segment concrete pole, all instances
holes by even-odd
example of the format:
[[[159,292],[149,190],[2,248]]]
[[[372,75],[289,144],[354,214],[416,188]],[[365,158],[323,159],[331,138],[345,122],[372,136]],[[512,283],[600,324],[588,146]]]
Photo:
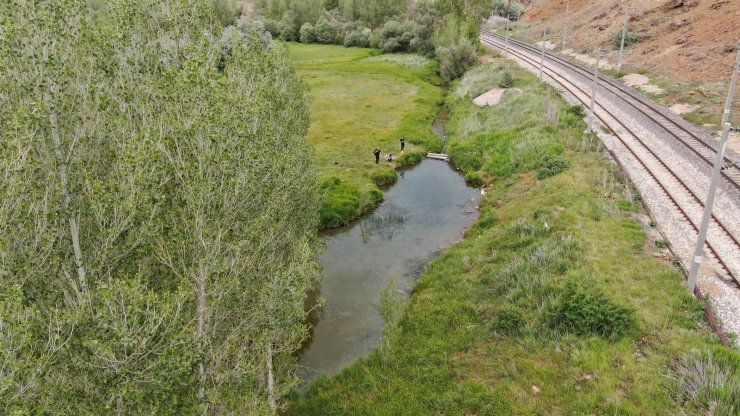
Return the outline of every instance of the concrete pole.
[[[594,132],[593,126],[595,117],[595,102],[599,79],[600,50],[597,49],[596,54],[596,62],[594,72],[592,87],[591,98],[589,109],[588,122],[588,131]]]
[[[543,36],[541,46],[541,56],[539,74],[539,80],[543,82],[543,72],[544,62],[545,48],[546,36],[546,32],[547,28],[543,29]]]
[[[734,97],[740,65],[740,49],[738,49],[730,86],[724,111],[722,121],[723,132],[721,136],[720,143],[715,159],[710,185],[695,248],[687,283],[691,293],[693,293],[696,286],[699,268],[701,264],[708,227],[712,212],[714,199],[720,176],[721,168],[730,128],[730,115]]]
[[[565,22],[563,28],[563,30],[562,49],[566,49],[566,40],[568,27],[569,9],[569,0],[567,3],[565,15]]]
[[[629,14],[625,13],[623,26],[619,56],[617,68],[617,71],[620,72],[623,64],[624,48],[625,44],[625,40],[627,31],[628,15]]]
[[[521,17],[521,11],[518,11],[517,16],[516,25],[515,29],[518,33],[519,26],[519,22]]]
[[[506,33],[505,39],[505,43],[504,56],[507,56],[508,52],[509,34],[509,29],[510,15],[507,14]]]

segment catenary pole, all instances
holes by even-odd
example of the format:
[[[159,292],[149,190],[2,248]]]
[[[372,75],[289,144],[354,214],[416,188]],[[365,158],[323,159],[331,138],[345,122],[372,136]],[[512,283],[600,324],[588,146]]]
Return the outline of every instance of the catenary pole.
[[[566,41],[568,28],[569,10],[569,2],[568,0],[566,7],[565,18],[565,22],[563,28],[563,30],[562,49],[566,49]]]
[[[705,241],[712,212],[714,200],[720,176],[721,168],[729,134],[730,126],[730,115],[734,97],[740,65],[740,43],[738,43],[738,50],[726,103],[722,119],[722,133],[718,150],[715,159],[709,190],[705,204],[704,211],[697,239],[687,284],[690,291],[693,293],[695,289],[699,270],[702,260]]]
[[[624,20],[621,39],[621,40],[618,63],[617,67],[617,71],[620,72],[623,64],[624,48],[625,44],[625,40],[627,32],[628,14],[625,12]]]
[[[519,23],[521,16],[521,10],[519,10],[517,14],[517,17],[515,30],[518,32],[519,28]]]
[[[539,77],[540,81],[543,81],[543,72],[544,64],[545,48],[546,36],[546,32],[547,28],[543,29],[543,36],[541,46],[541,56],[539,73]]]
[[[508,13],[507,15],[506,30],[505,43],[504,56],[507,56],[508,52],[509,34],[509,28],[510,16]]]
[[[595,116],[595,106],[596,94],[598,86],[599,78],[600,51],[598,48],[596,51],[596,63],[594,68],[594,72],[589,110],[588,121],[588,131],[595,132],[593,127]]]

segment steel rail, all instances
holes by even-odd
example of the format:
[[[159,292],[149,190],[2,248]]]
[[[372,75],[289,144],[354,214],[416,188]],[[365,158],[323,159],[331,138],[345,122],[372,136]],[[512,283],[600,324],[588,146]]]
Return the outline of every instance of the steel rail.
[[[636,152],[617,132],[612,129],[615,136],[657,184],[675,207],[697,233],[698,227],[674,197],[651,169],[647,167],[646,162],[638,156]],[[679,185],[703,208],[703,203],[679,177],[628,127],[617,118],[614,114],[598,102],[597,105],[636,140],[656,161],[660,163]],[[573,89],[577,90],[588,98],[589,94],[569,80],[557,73],[558,71],[546,65],[544,69],[548,72],[548,76],[559,84],[579,101],[586,104]],[[711,255],[725,272],[740,286],[740,280],[732,272],[710,242],[706,241],[706,245]],[[713,214],[712,219],[715,224],[734,244],[736,248],[740,249],[740,243]],[[515,54],[534,68],[538,68],[538,63],[532,58],[518,51],[514,48],[509,48],[510,52]],[[502,44],[482,37],[484,42],[500,49]],[[595,115],[603,124],[608,125],[602,116]],[[562,80],[560,82],[556,77]]]
[[[605,88],[659,126],[690,150],[710,166],[714,166],[714,160],[717,150],[703,139],[663,113],[655,104],[637,94],[636,92],[608,76],[599,76],[606,83]],[[740,167],[725,156],[723,165],[722,176],[734,187],[740,191]],[[567,67],[585,77],[591,77],[591,71],[557,54],[546,52],[547,57],[559,64]],[[530,51],[540,53],[540,50],[522,41],[510,39],[510,42]],[[485,30],[481,30],[484,35],[498,39],[501,35]]]

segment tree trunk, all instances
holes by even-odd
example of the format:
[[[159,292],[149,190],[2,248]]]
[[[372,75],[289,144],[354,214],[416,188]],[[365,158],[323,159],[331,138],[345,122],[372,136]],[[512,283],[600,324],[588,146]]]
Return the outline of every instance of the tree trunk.
[[[61,147],[61,141],[58,134],[56,113],[53,113],[49,116],[51,128],[51,134],[54,145],[54,150],[57,163],[63,196],[63,208],[68,218],[69,229],[71,236],[75,263],[77,267],[78,282],[81,292],[86,293],[87,289],[86,270],[84,264],[79,238],[79,218],[75,218],[69,207],[71,199],[68,181],[68,163],[64,156]]]
[[[267,380],[268,405],[272,413],[275,414],[277,410],[274,388],[273,360],[272,342],[269,339],[267,349],[267,372],[268,370]]]

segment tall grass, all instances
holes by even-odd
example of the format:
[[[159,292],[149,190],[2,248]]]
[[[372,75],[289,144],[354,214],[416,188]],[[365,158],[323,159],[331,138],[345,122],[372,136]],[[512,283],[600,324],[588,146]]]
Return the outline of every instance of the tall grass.
[[[511,72],[523,94],[505,100],[499,107],[479,108],[453,92],[447,99],[452,121],[448,126],[452,161],[468,174],[474,173],[487,182],[478,223],[467,231],[465,239],[433,260],[417,284],[391,344],[314,386],[287,409],[289,415],[554,414],[695,414],[713,409],[735,411],[737,362],[718,365],[714,355],[710,372],[705,359],[674,366],[687,350],[727,352],[704,327],[700,303],[684,290],[681,272],[657,259],[646,245],[646,231],[632,218],[646,215],[622,173],[608,160],[602,148],[583,134],[584,125],[579,113],[529,74],[512,67]],[[558,156],[569,162],[570,167],[540,180],[536,174],[545,159]],[[505,63],[493,62],[492,69]]]

